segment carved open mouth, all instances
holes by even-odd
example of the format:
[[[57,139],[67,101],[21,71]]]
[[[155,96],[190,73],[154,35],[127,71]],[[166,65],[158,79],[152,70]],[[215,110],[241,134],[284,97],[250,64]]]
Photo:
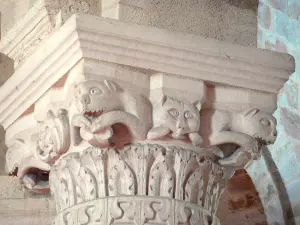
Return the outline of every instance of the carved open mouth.
[[[8,171],[8,175],[11,176],[17,176],[18,172],[18,166],[14,166],[12,170],[10,171]]]
[[[257,142],[261,145],[266,145],[273,144],[274,143],[276,138],[273,139],[275,140],[269,140],[271,139],[266,140],[262,138],[261,137],[256,135],[255,137],[256,141],[259,141]]]
[[[89,117],[92,118],[99,117],[101,114],[102,116],[103,110],[94,110],[92,111],[86,111],[85,110],[84,115]]]
[[[23,182],[25,186],[33,191],[33,192],[38,193],[44,193],[44,194],[49,192],[49,171],[39,170],[41,169],[35,168],[30,168],[30,169],[26,171],[26,175],[23,178]]]
[[[18,173],[19,169],[16,165],[13,170],[9,172],[9,176],[15,176],[22,177],[22,183],[29,189],[33,192],[43,194],[47,194],[49,191],[49,171],[41,170],[37,168],[32,167],[27,169],[23,171],[22,170],[19,176]]]

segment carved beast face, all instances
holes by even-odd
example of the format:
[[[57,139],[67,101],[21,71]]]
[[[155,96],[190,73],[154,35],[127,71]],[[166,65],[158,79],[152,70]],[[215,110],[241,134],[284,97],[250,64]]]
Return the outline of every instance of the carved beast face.
[[[91,81],[86,81],[80,84],[76,87],[75,100],[75,105],[79,112],[89,117],[96,117],[101,115],[102,113],[114,110],[120,110],[120,95],[121,89],[114,83],[110,81],[105,80],[101,82],[102,81],[89,80]]]
[[[164,112],[165,126],[169,128],[172,132],[174,137],[178,136],[179,137],[190,133],[194,133],[198,132],[200,124],[200,117],[199,113],[200,107],[200,102],[193,103],[180,101],[166,96],[164,96],[162,102]]]
[[[263,112],[257,109],[251,109],[244,114],[244,123],[243,125],[246,132],[250,135],[256,138],[259,138],[269,143],[271,143],[275,142],[277,136],[276,127],[276,119],[271,114]]]

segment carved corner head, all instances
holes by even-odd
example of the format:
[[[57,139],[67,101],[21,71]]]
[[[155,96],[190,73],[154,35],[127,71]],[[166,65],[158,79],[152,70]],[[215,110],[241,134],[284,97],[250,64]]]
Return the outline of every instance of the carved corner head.
[[[5,168],[6,172],[10,175],[16,176],[18,171],[19,166],[21,165],[24,159],[25,158],[29,156],[30,156],[31,152],[27,149],[25,144],[23,140],[17,139],[16,138],[10,146],[9,145],[6,153],[6,157]]]
[[[75,100],[75,105],[78,111],[71,116],[71,130],[74,144],[79,145],[83,140],[94,146],[101,147],[105,147],[116,144],[120,141],[116,136],[121,136],[120,133],[129,133],[126,138],[122,139],[126,143],[132,140],[144,140],[148,131],[152,124],[151,117],[152,115],[150,102],[145,100],[144,96],[123,89],[115,83],[107,80],[102,81],[92,80],[81,83],[76,87]],[[120,135],[114,135],[118,133]]]
[[[113,110],[117,110],[118,105],[119,101],[118,100],[119,94],[122,90],[117,84],[112,81],[104,80],[105,81],[92,80],[88,80],[76,85],[75,90],[75,105],[79,112],[87,115],[88,116],[92,116],[97,114],[101,114],[105,112]]]
[[[29,140],[15,139],[12,143],[8,148],[6,155],[6,163],[5,167],[8,174],[12,176],[17,176],[21,183],[22,183],[29,189],[34,192],[39,193],[46,193],[49,191],[49,187],[48,183],[47,176],[50,170],[50,165],[40,160],[36,157],[34,152],[36,148],[36,141]]]
[[[275,117],[268,113],[263,112],[258,109],[254,108],[246,111],[243,115],[243,129],[246,131],[244,132],[255,138],[262,139],[262,140],[268,142],[266,143],[271,143],[275,142],[277,135],[276,127],[277,123]]]

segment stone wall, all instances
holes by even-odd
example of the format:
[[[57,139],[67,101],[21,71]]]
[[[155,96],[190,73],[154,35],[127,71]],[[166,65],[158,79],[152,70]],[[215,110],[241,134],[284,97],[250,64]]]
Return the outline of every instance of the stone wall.
[[[59,11],[56,9],[62,9],[62,14],[65,19],[74,12],[80,12],[117,18],[121,20],[146,25],[169,29],[175,31],[191,33],[228,42],[248,46],[256,46],[257,20],[256,21],[257,10],[257,0],[166,0],[120,0],[116,1],[110,0],[87,0],[83,1],[75,0],[44,0],[50,10]],[[1,38],[5,35],[22,16],[24,16],[29,9],[35,3],[39,0],[5,0],[0,2],[1,22]]]
[[[0,224],[7,225],[48,225],[52,224],[53,219],[55,215],[55,207],[52,199],[44,196],[37,196],[31,194],[24,190],[24,187],[18,184],[18,182],[15,178],[6,176],[0,176]]]
[[[190,33],[231,43],[254,47],[256,45],[257,15],[257,0],[200,0],[144,0],[144,4],[139,3],[138,8],[133,4],[128,6],[127,2],[134,2],[132,1],[119,1],[126,3],[121,5],[121,9],[119,19],[124,21],[135,22],[145,25],[153,26],[167,29],[175,31]]]
[[[285,85],[282,89],[278,97],[278,110],[274,113],[278,121],[278,128],[279,134],[275,144],[269,147],[269,157],[274,160],[274,165],[269,165],[269,168],[261,168],[260,175],[256,176],[256,179],[263,179],[265,181],[262,185],[258,180],[257,185],[258,190],[263,186],[270,186],[273,190],[273,198],[262,199],[265,206],[272,206],[273,210],[269,217],[273,217],[273,223],[284,220],[286,224],[300,224],[300,197],[299,193],[300,179],[300,163],[299,165],[300,155],[299,146],[300,142],[299,133],[300,135],[299,98],[300,70],[300,2],[297,0],[260,0],[258,12],[258,36],[257,45],[258,47],[291,54],[295,57],[296,65],[296,72],[290,76],[290,80]],[[271,175],[274,178],[266,178]],[[273,183],[274,179],[278,183]]]
[[[37,1],[35,0],[18,0],[20,1],[12,0],[4,0],[0,2],[1,22],[1,38],[14,26],[16,22],[24,16],[32,5]]]

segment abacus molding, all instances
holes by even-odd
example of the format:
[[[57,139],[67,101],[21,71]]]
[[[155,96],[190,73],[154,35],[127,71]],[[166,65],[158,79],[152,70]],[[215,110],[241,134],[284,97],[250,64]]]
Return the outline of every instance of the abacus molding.
[[[260,49],[243,47],[203,38],[195,35],[177,33],[170,31],[151,27],[147,27],[89,15],[75,14],[60,28],[51,35],[43,44],[38,46],[34,51],[15,71],[12,77],[1,87],[0,96],[0,107],[2,111],[0,115],[0,122],[5,129],[9,126],[25,111],[73,67],[81,60],[104,61],[154,71],[182,76],[191,79],[200,79],[208,83],[228,85],[276,95],[294,69],[294,61],[292,57],[286,54],[278,53]]]

